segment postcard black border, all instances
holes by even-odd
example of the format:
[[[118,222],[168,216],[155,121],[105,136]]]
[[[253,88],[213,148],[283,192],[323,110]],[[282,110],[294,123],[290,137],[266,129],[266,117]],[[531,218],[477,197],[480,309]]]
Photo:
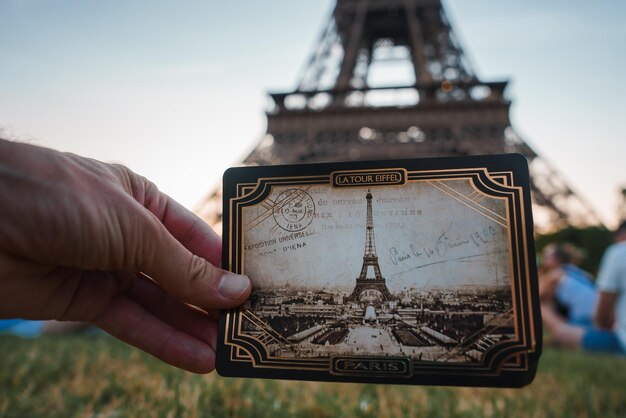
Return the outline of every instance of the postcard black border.
[[[230,361],[228,356],[230,348],[225,343],[226,321],[226,310],[220,311],[216,366],[217,371],[221,376],[232,377],[247,377],[276,379],[366,383],[488,387],[520,387],[531,383],[535,376],[538,362],[542,348],[542,327],[539,306],[537,272],[535,258],[534,232],[532,216],[528,162],[522,154],[501,154],[497,155],[370,161],[242,167],[229,168],[223,176],[223,243],[222,266],[228,266],[230,251],[228,244],[230,237],[230,222],[229,205],[230,199],[237,196],[237,186],[243,183],[256,183],[259,178],[307,176],[324,176],[336,171],[396,168],[400,167],[412,171],[467,169],[485,168],[489,172],[512,172],[513,186],[522,187],[523,205],[525,220],[526,249],[528,256],[526,267],[530,276],[530,289],[525,289],[530,295],[534,309],[531,313],[535,340],[535,350],[525,353],[528,368],[524,371],[514,370],[501,370],[498,375],[464,375],[446,372],[444,367],[438,372],[416,374],[409,378],[363,376],[359,377],[333,375],[326,371],[292,370],[264,368],[254,368],[244,363]],[[523,245],[521,236],[516,239]]]

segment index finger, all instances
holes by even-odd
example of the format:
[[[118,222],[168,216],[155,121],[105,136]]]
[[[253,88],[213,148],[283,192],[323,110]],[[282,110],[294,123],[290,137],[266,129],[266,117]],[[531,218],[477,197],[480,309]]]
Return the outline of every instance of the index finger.
[[[221,267],[221,255],[222,247],[221,238],[205,221],[164,193],[158,190],[157,186],[145,178],[140,176],[129,170],[125,170],[130,184],[130,192],[137,201],[158,218],[171,235],[192,253],[206,260],[215,266]]]

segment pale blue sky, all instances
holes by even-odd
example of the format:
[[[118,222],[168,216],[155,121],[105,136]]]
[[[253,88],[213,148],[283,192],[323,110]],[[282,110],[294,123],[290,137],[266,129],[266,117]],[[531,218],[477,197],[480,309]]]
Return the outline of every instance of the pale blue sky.
[[[0,125],[6,135],[103,160],[121,162],[155,181],[161,189],[191,208],[221,179],[222,172],[245,156],[265,131],[266,90],[291,90],[329,12],[333,1],[169,1],[0,0]],[[513,101],[511,116],[515,129],[595,206],[607,221],[614,219],[619,187],[626,184],[626,139],[622,121],[626,114],[626,84],[623,77],[626,64],[626,1],[526,1],[448,0],[444,2],[479,76],[484,80],[510,78],[509,94]]]

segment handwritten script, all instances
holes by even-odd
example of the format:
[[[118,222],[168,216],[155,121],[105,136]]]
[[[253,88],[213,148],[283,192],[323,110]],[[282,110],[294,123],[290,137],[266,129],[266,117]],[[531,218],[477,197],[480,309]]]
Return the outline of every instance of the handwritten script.
[[[401,264],[413,259],[417,259],[444,258],[450,251],[457,251],[469,246],[475,248],[483,247],[495,240],[496,236],[496,230],[491,226],[478,230],[474,230],[468,233],[464,233],[444,231],[429,245],[423,245],[415,243],[411,243],[408,248],[403,249],[394,246],[389,249],[389,255],[391,263],[395,265]]]

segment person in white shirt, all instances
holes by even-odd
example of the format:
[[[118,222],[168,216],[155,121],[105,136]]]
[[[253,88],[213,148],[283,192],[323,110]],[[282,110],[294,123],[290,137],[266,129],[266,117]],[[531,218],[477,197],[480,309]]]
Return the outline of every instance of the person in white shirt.
[[[626,354],[615,331],[611,329],[600,329],[594,325],[594,315],[600,291],[589,274],[574,265],[575,259],[580,257],[572,246],[565,244],[550,244],[545,247],[541,257],[539,290],[540,294],[542,318],[544,326],[550,333],[550,343],[566,349],[575,350],[581,349],[588,352],[599,352],[615,354]]]
[[[622,353],[626,354],[626,221],[623,221],[615,232],[615,243],[608,247],[602,259],[597,281],[597,285],[600,291],[599,294],[594,317],[596,326],[601,329],[614,331],[621,346]]]

